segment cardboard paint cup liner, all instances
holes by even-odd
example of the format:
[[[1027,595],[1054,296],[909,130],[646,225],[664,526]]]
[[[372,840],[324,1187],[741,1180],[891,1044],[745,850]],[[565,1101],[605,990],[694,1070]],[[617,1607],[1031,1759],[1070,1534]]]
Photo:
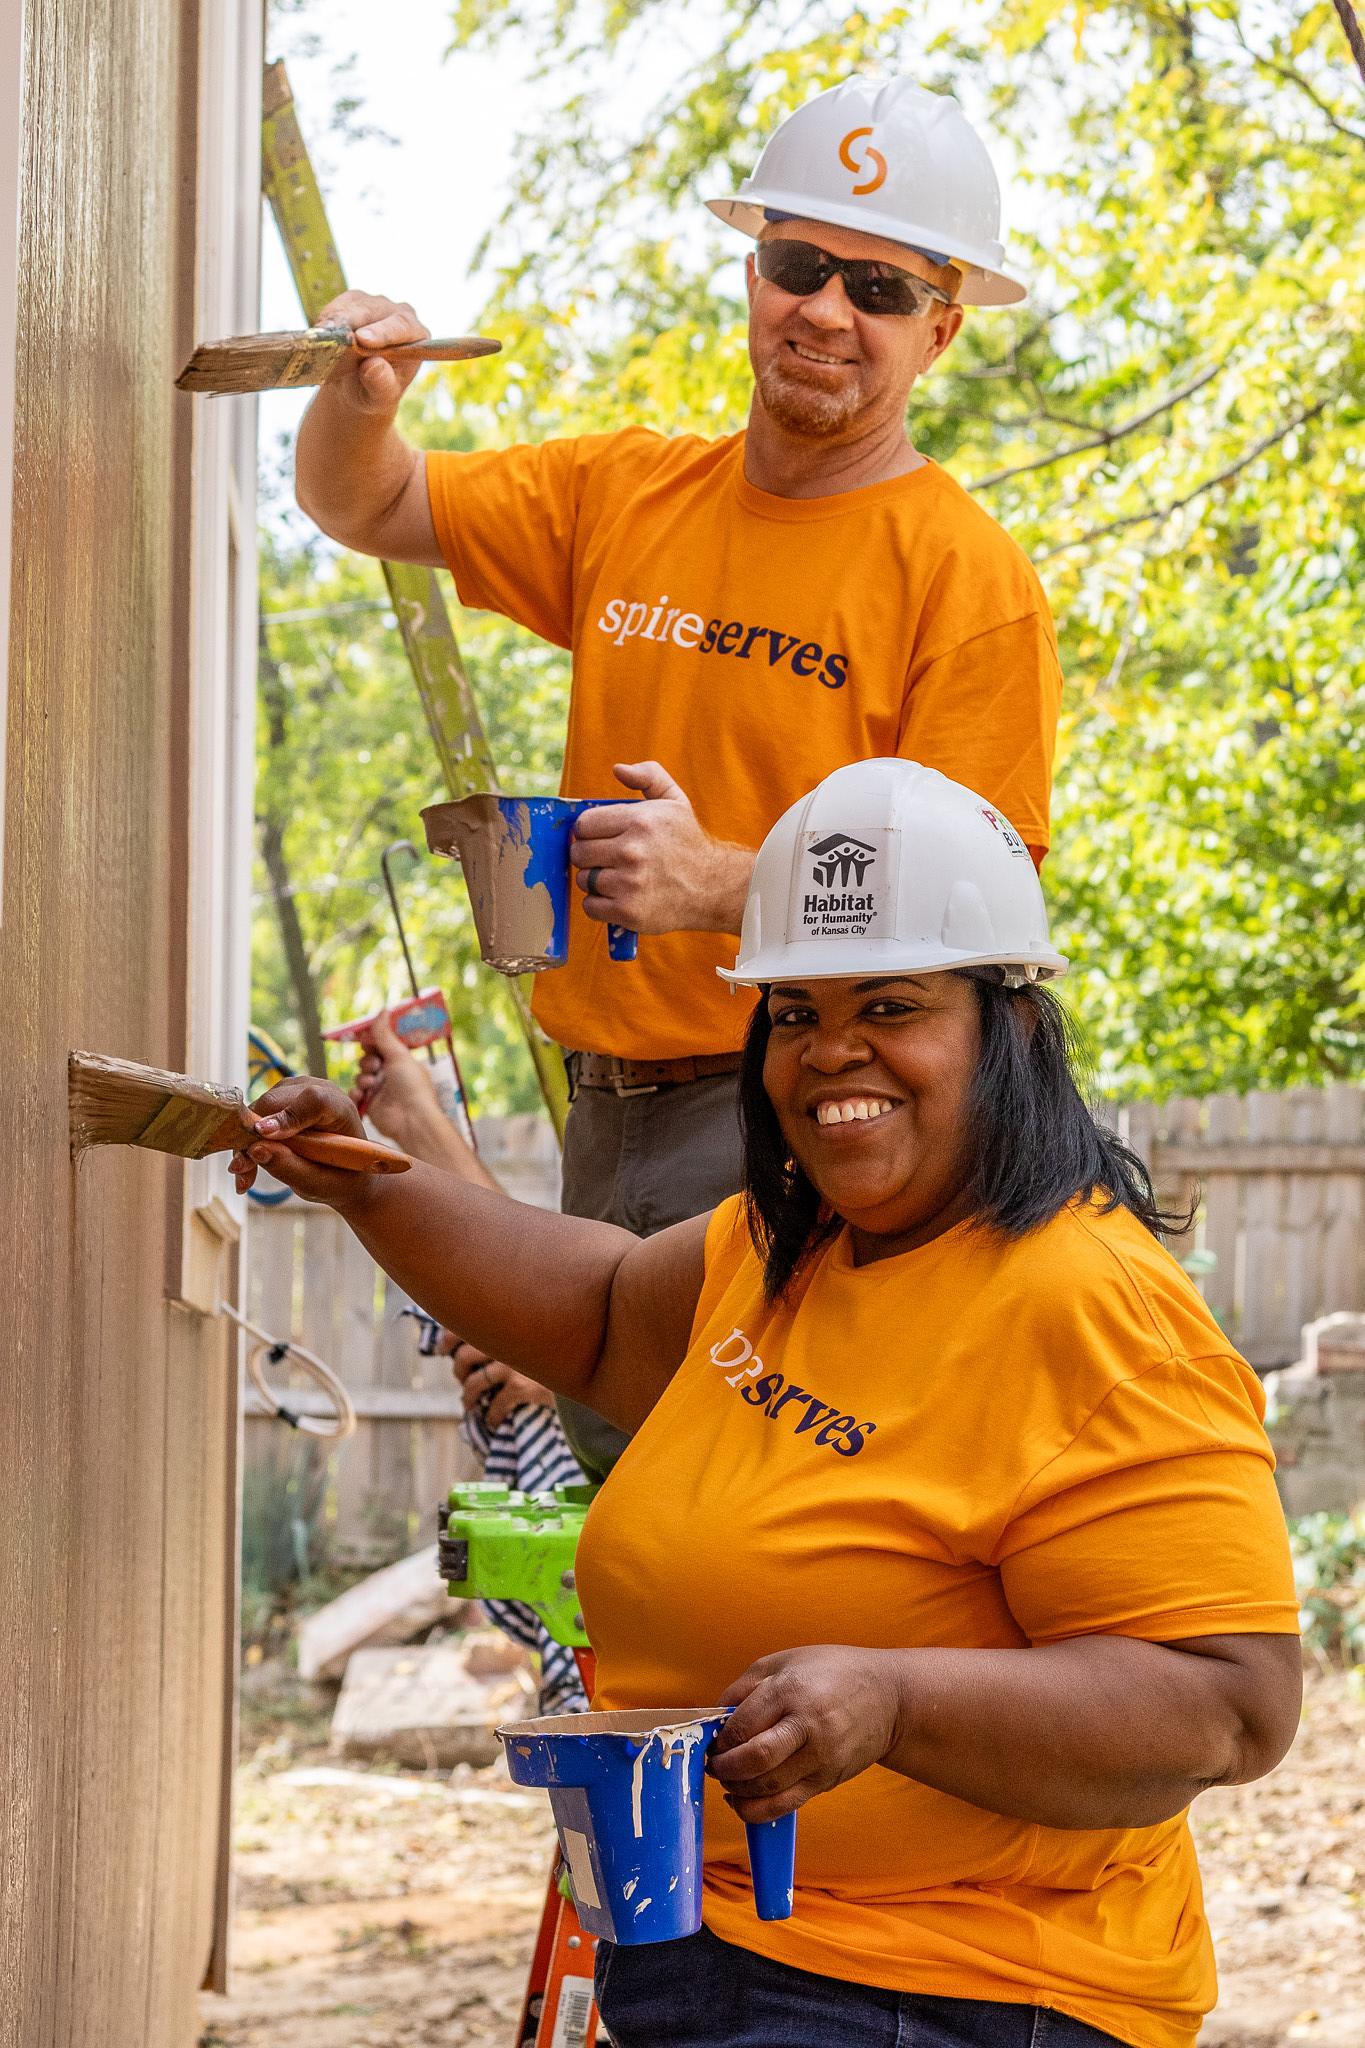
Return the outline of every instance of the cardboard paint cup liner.
[[[625,1946],[683,1938],[700,1930],[702,1906],[702,1798],[706,1753],[730,1710],[645,1710],[553,1716],[499,1729],[511,1778],[519,1785],[547,1789],[580,1921],[590,1933]],[[790,1856],[786,1860],[785,1909],[762,1917],[786,1917],[791,1911]]]
[[[483,960],[504,975],[535,972],[564,963],[568,955],[570,909],[575,892],[570,854],[574,824],[584,811],[617,799],[520,798],[487,793],[426,807],[421,813],[431,853],[458,859],[464,871]],[[612,960],[634,960],[639,935],[622,927],[608,926],[608,950]]]

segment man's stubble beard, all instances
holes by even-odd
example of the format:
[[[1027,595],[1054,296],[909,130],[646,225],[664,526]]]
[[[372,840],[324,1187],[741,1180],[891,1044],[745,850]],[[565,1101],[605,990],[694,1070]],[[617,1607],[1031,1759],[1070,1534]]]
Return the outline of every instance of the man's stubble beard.
[[[841,391],[822,391],[796,377],[789,377],[778,363],[770,361],[756,372],[756,383],[764,408],[774,423],[788,431],[816,438],[832,437],[844,431],[856,417],[861,407],[861,393],[855,380]]]

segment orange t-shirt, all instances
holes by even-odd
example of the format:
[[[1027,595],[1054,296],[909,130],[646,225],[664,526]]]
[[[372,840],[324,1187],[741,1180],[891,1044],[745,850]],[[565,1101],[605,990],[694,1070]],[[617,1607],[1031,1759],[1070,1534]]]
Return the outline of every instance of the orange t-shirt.
[[[428,490],[436,534],[464,605],[498,611],[574,653],[574,672],[561,793],[576,797],[627,796],[612,774],[614,762],[657,758],[687,792],[710,834],[756,848],[781,813],[835,768],[863,758],[900,755],[939,769],[997,805],[1032,848],[1045,848],[1061,675],[1047,601],[1025,557],[983,509],[935,463],[886,484],[808,501],[772,496],[745,481],[743,434],[713,442],[637,429],[502,451],[427,455]],[[728,1052],[740,1046],[752,997],[733,997],[714,970],[734,963],[735,943],[716,933],[645,935],[635,965],[609,962],[604,927],[573,914],[568,963],[536,978],[534,1013],[550,1036],[566,1047],[642,1059]]]
[[[1043,1645],[1089,1633],[1165,1641],[1206,1634],[1297,1631],[1297,1606],[1259,1388],[1174,1260],[1129,1213],[1076,1204],[1020,1242],[963,1224],[926,1246],[862,1268],[852,1265],[847,1231],[821,1250],[784,1304],[769,1305],[735,1198],[714,1213],[691,1346],[673,1381],[607,1480],[588,1516],[576,1561],[584,1614],[598,1656],[596,1705],[612,1709],[712,1700],[759,1656],[807,1644],[959,1648]],[[708,1782],[704,1921],[722,1939],[804,1970],[899,1991],[1053,2006],[1140,2048],[1187,2048],[1215,1997],[1214,1963],[1187,1819],[1127,1830],[1058,1830],[997,1815],[877,1766],[801,1807],[793,1918],[768,1924],[754,1917],[741,1825]]]

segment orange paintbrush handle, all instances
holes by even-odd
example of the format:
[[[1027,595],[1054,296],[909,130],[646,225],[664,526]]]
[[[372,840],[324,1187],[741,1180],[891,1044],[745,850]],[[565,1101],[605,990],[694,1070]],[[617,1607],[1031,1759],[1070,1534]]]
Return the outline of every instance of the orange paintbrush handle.
[[[389,359],[408,362],[444,362],[476,359],[500,352],[503,343],[489,337],[470,336],[466,337],[433,337],[421,342],[392,344],[371,349],[357,343],[352,343],[361,355],[381,355]]]
[[[312,1162],[348,1171],[392,1174],[406,1172],[413,1162],[404,1154],[369,1141],[339,1134],[313,1132],[291,1137],[284,1141],[293,1150]]]

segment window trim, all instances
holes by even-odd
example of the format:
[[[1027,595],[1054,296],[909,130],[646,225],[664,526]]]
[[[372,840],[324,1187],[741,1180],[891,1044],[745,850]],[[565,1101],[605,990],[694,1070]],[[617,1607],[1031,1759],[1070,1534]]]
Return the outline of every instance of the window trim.
[[[0,0],[0,590],[4,597],[4,616],[0,631],[0,902],[3,898],[3,883],[8,679],[11,627],[14,456],[21,161],[24,76],[24,0]]]

